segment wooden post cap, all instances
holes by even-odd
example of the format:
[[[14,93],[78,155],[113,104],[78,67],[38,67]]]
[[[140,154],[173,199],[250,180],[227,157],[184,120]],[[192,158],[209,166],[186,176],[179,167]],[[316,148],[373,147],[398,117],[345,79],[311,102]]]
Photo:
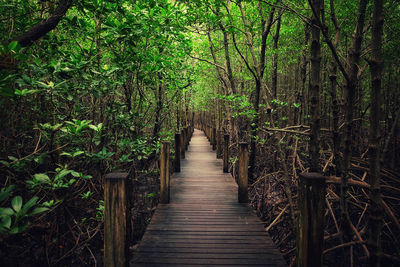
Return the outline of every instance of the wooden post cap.
[[[104,177],[106,180],[119,179],[127,179],[128,175],[129,175],[128,172],[113,172],[108,174]]]

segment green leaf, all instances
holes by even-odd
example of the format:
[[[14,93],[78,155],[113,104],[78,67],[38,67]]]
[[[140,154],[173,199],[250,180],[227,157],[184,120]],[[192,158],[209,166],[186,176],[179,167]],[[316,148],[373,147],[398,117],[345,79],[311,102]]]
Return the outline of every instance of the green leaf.
[[[147,194],[146,198],[147,196],[147,198],[151,198],[156,196],[156,193],[154,192]]]
[[[75,157],[78,156],[85,153],[83,152],[85,151],[78,151],[72,154],[74,155],[71,156]]]
[[[51,87],[47,84],[39,81],[38,82],[37,80],[36,84],[43,88],[47,89]]]
[[[22,210],[26,212],[27,211],[31,208],[36,204],[38,199],[40,199],[36,196],[32,197],[29,201],[28,200],[25,204],[22,209]]]
[[[11,217],[7,216],[4,216],[1,221],[1,226],[7,228],[8,230],[11,226]]]
[[[57,177],[58,179],[62,178],[67,175],[71,173],[73,171],[71,170],[64,169],[60,171],[58,175],[57,173]]]
[[[87,180],[92,178],[92,176],[90,175],[86,175],[82,176],[82,178],[83,179]]]
[[[49,208],[45,207],[38,207],[34,209],[29,215],[35,215],[43,212],[49,210]]]
[[[23,201],[21,196],[17,196],[12,199],[11,204],[12,208],[17,212],[19,212],[21,209]]]
[[[49,177],[48,175],[43,173],[38,173],[40,174],[34,174],[34,181],[36,182],[45,183],[49,183],[51,182]]]
[[[81,177],[81,174],[75,171],[72,171],[71,174],[72,176],[77,177]]]
[[[2,160],[0,160],[0,163],[6,166],[7,167],[11,166],[9,165],[11,164],[6,161]],[[1,203],[1,199],[0,201]]]
[[[18,159],[17,158],[12,156],[8,156],[9,159],[13,161],[17,161]]]
[[[14,51],[17,47],[19,43],[17,42],[19,41],[12,41],[12,42],[8,44],[8,50],[10,51]]]
[[[11,216],[15,214],[15,212],[10,208],[0,208],[0,217],[7,216]]]
[[[14,185],[9,185],[9,186],[5,188],[1,188],[0,193],[0,203],[6,200],[11,196],[13,188],[14,188]]]
[[[90,123],[89,128],[95,131],[97,131],[98,130],[96,126],[91,124]]]
[[[10,231],[10,234],[15,234],[20,233],[26,230],[27,226],[28,226],[28,222],[25,222],[24,224],[17,226],[13,227]]]

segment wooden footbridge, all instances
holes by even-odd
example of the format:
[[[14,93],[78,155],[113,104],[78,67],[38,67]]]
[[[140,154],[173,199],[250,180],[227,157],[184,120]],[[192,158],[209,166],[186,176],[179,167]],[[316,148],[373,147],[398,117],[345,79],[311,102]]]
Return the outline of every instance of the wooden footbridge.
[[[186,153],[185,158],[180,161],[180,172],[174,173],[169,182],[168,159],[163,167],[163,151],[161,157],[161,202],[170,204],[159,204],[143,238],[129,262],[129,266],[217,266],[221,265],[230,266],[286,266],[284,259],[265,230],[262,223],[247,204],[238,202],[247,202],[247,183],[238,186],[230,174],[223,172],[222,160],[216,159],[215,153],[203,132],[199,130],[194,130],[190,145]],[[124,229],[120,230],[122,237],[116,238],[117,234],[112,237],[111,232],[118,232],[116,225],[124,226],[124,219],[118,224],[118,219],[112,216],[112,207],[106,204],[105,241],[105,266],[128,266],[128,261],[124,259],[119,262],[119,255],[124,253],[124,245],[126,241],[122,234]],[[118,191],[118,179],[114,176],[106,180],[105,199],[107,203],[107,191]],[[107,230],[107,217],[112,219],[110,230]],[[109,190],[107,186],[107,180],[112,181]],[[107,248],[107,242],[113,245]],[[163,150],[169,153],[169,148]]]

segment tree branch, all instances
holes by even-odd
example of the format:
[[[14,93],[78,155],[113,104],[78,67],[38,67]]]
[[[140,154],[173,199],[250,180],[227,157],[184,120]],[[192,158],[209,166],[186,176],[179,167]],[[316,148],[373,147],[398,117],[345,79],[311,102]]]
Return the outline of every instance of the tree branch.
[[[246,65],[249,70],[255,78],[256,80],[258,79],[257,75],[250,66],[248,62],[241,52],[240,51],[237,45],[235,35],[233,31],[232,33],[232,37],[233,43],[235,47],[235,48],[242,59]]]
[[[194,59],[196,59],[200,61],[207,62],[207,63],[219,68],[225,71],[225,68],[222,66],[214,63],[206,59],[199,58],[191,55],[189,53],[188,56]]]
[[[32,45],[35,41],[39,39],[55,28],[61,20],[65,15],[67,11],[71,6],[73,0],[60,0],[60,1],[53,15],[49,18],[37,24],[30,29],[25,33],[14,39],[14,40],[19,42],[22,47],[26,47]]]

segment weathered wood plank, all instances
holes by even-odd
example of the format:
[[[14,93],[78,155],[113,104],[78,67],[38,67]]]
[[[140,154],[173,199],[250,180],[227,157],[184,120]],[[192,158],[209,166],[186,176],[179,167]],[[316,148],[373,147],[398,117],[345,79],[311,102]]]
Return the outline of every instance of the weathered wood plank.
[[[228,266],[237,265],[247,266],[254,265],[264,266],[267,264],[270,266],[285,266],[279,260],[271,259],[215,259],[211,258],[205,259],[189,258],[185,259],[175,258],[164,258],[156,256],[150,258],[148,257],[142,260],[141,258],[138,259],[138,263],[148,263],[171,264],[186,264],[207,265],[211,264],[216,265],[230,265]]]
[[[219,254],[197,253],[167,253],[147,252],[143,252],[144,257],[140,256],[139,255],[138,259],[139,261],[139,256],[140,257],[146,259],[146,257],[172,258],[179,259],[177,258],[186,259],[184,258],[199,259],[206,258],[213,259],[211,258],[218,259],[257,259],[265,261],[276,255],[261,253],[244,254],[246,253],[236,254]]]
[[[265,244],[259,242],[257,243],[232,243],[228,246],[224,243],[211,243],[177,242],[152,242],[148,241],[141,243],[141,248],[143,251],[147,248],[194,248],[198,249],[203,248],[214,250],[215,249],[225,249],[228,247],[230,248],[227,250],[236,249],[262,249],[261,253],[265,253]],[[204,249],[202,252],[207,253]],[[272,244],[270,247],[273,248]],[[250,252],[253,253],[254,251]],[[179,251],[182,252],[184,251]]]

